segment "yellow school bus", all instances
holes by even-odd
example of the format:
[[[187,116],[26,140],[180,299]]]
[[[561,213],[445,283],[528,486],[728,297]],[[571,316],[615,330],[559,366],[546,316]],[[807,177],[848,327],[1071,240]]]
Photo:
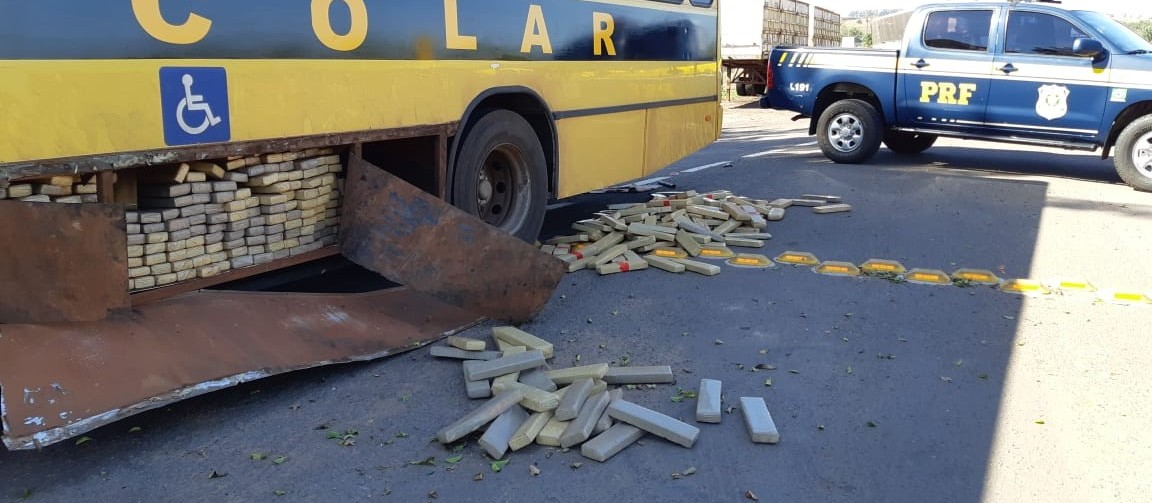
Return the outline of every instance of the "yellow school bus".
[[[400,1],[316,0],[297,6],[269,0],[239,2],[142,0],[110,4],[77,0],[58,3],[0,1],[0,93],[5,107],[0,123],[0,164],[4,177],[35,174],[36,164],[58,163],[57,159],[172,150],[206,144],[386,131],[429,125],[455,125],[446,147],[449,169],[437,190],[454,203],[526,238],[538,225],[547,192],[561,198],[645,175],[715,140],[720,127],[717,69],[717,14],[714,0],[550,0],[546,1],[414,0]],[[460,158],[479,154],[476,145],[491,127],[520,142],[528,128],[539,145],[522,145],[526,158],[508,174],[491,173],[496,159]],[[175,97],[202,96],[207,109],[185,109],[181,115],[206,130],[192,135],[180,129],[173,106],[165,107],[164,90]],[[481,177],[508,189],[502,193],[488,190]],[[487,112],[507,111],[484,121]],[[186,90],[180,77],[192,77]]]
[[[6,446],[15,449],[40,447],[160,404],[279,372],[388,354],[474,323],[476,315],[513,321],[530,318],[546,301],[560,274],[555,259],[533,251],[548,202],[645,176],[715,141],[721,129],[718,0],[226,0],[36,1],[0,0],[0,230],[0,397]],[[341,256],[406,287],[378,292],[238,293],[219,286]]]

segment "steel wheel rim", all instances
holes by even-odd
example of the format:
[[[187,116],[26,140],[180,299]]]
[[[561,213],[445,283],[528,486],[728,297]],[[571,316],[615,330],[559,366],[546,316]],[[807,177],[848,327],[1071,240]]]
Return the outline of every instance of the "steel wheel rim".
[[[493,226],[508,229],[516,229],[526,220],[529,204],[529,176],[525,154],[514,144],[501,144],[494,147],[486,156],[477,177],[477,201],[478,217]]]
[[[853,114],[844,113],[836,116],[829,123],[827,132],[830,144],[836,150],[843,153],[849,153],[858,149],[862,143],[863,136],[865,132],[862,121]]]
[[[1131,156],[1134,167],[1138,173],[1147,178],[1152,178],[1152,130],[1142,135],[1134,144],[1131,151]]]

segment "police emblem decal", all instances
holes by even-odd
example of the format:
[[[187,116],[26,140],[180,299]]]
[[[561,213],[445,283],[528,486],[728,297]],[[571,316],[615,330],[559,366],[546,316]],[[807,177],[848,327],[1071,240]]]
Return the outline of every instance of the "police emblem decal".
[[[1038,98],[1035,108],[1037,114],[1046,119],[1051,120],[1057,119],[1065,116],[1068,110],[1067,99],[1070,91],[1067,87],[1060,85],[1049,84],[1038,87]]]

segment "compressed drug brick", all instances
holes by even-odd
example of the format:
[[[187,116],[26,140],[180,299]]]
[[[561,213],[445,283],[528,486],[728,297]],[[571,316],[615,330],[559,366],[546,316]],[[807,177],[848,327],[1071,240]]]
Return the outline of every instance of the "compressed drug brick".
[[[585,457],[601,462],[605,461],[637,441],[644,436],[645,431],[627,423],[616,423],[608,429],[582,444],[580,453]]]
[[[546,374],[552,381],[558,385],[568,385],[581,378],[591,378],[601,380],[607,372],[609,368],[608,363],[600,363],[581,366],[547,370]]]
[[[523,398],[523,393],[519,390],[513,389],[497,394],[467,414],[437,432],[437,440],[443,444],[451,443],[473,432],[494,419],[508,409],[518,404]]]
[[[545,359],[542,352],[538,350],[532,350],[521,353],[509,355],[492,360],[483,360],[472,368],[468,376],[469,380],[485,379],[499,376],[510,373],[539,367],[545,365]]]
[[[518,405],[514,405],[499,415],[489,426],[477,443],[494,459],[501,459],[508,449],[510,440],[523,423],[528,420],[529,414]]]
[[[697,400],[696,417],[696,422],[711,423],[721,423],[721,400],[722,382],[718,380],[703,378],[700,383]]]
[[[745,424],[752,441],[756,443],[769,443],[774,444],[779,442],[779,433],[762,397],[740,397],[741,411],[744,418]]]
[[[601,379],[608,384],[653,384],[674,383],[675,379],[671,367],[667,365],[660,366],[640,366],[610,367]]]
[[[554,352],[554,348],[553,344],[534,335],[526,332],[515,327],[507,326],[492,327],[492,334],[495,339],[506,341],[515,345],[524,346],[530,349],[541,351],[545,358],[552,358]]]
[[[509,448],[513,451],[517,451],[533,443],[536,439],[538,434],[553,417],[553,411],[544,411],[531,414],[527,420],[523,423],[520,426],[509,441]]]
[[[691,448],[694,444],[699,435],[700,429],[664,414],[641,406],[626,400],[614,400],[608,407],[609,414],[613,419],[630,424],[687,448]]]
[[[600,392],[588,398],[581,408],[577,417],[572,420],[560,437],[561,447],[569,448],[585,441],[590,437],[597,423],[611,401],[610,395],[606,392]]]
[[[497,351],[466,351],[455,347],[440,345],[434,345],[429,348],[430,355],[434,357],[459,359],[466,360],[493,360],[503,356],[501,352]]]
[[[591,394],[594,383],[592,378],[583,378],[577,380],[571,384],[555,410],[554,417],[562,421],[568,421],[576,418],[585,402]]]

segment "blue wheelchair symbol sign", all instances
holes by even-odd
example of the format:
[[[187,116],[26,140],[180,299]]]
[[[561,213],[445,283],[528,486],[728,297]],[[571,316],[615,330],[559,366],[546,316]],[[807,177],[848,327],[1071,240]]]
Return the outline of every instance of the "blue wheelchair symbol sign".
[[[227,76],[224,68],[210,67],[161,67],[159,73],[164,134],[166,145],[175,146],[229,141],[231,137],[227,82]]]

